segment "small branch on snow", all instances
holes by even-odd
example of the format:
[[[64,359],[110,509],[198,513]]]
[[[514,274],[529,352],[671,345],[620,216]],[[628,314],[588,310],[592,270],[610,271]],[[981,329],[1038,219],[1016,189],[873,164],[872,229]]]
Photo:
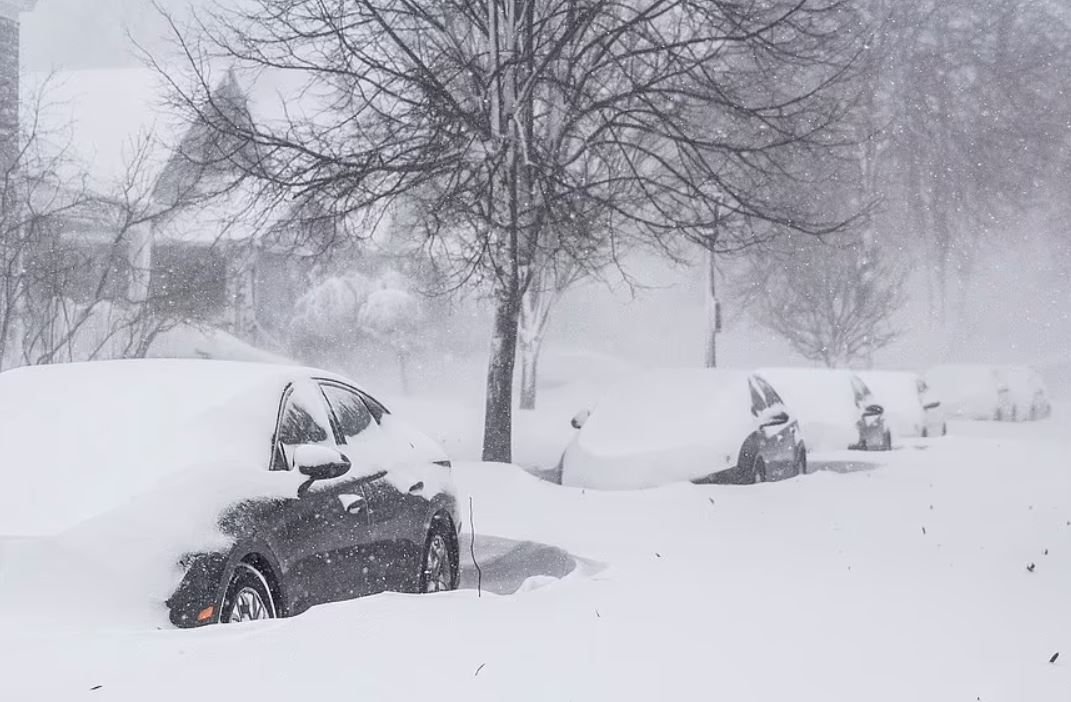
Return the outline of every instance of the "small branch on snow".
[[[475,533],[473,511],[473,501],[471,495],[469,497],[469,507],[470,517],[469,521],[470,527],[470,555],[477,572],[477,584],[478,598],[482,596],[482,570],[476,558],[475,549]]]

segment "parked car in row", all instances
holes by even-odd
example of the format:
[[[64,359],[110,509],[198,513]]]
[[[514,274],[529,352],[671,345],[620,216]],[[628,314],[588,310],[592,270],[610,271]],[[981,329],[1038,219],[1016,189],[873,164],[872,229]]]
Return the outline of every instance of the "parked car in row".
[[[562,457],[561,478],[563,485],[601,489],[636,489],[683,481],[720,481],[750,483],[787,478],[807,472],[807,450],[797,421],[774,388],[760,376],[744,371],[717,369],[648,371],[612,388],[593,409],[580,412],[572,423],[579,430]]]
[[[978,420],[1010,418],[1013,412],[1013,405],[1009,388],[1005,379],[995,366],[977,364],[947,364],[931,368],[925,375],[926,384],[941,398],[947,416]]]
[[[1051,415],[1051,405],[1049,400],[1047,387],[1041,375],[1034,369],[1028,366],[1015,365],[1002,367],[998,370],[1003,376],[1008,387],[1012,406],[1010,420],[1015,421],[1033,421],[1046,418]]]
[[[758,375],[772,383],[798,418],[804,435],[811,449],[824,451],[849,449],[868,450],[888,450],[892,448],[892,433],[885,420],[885,410],[863,380],[855,373],[845,370],[809,368],[766,368],[758,370]]]
[[[1052,413],[1045,382],[1037,371],[1027,366],[1014,365],[948,364],[931,368],[926,375],[926,381],[941,397],[949,416],[978,420],[1021,421],[1044,419]]]
[[[346,378],[319,370],[232,362],[156,360],[63,364],[11,370],[0,374],[0,443],[4,448],[0,497],[0,555],[5,542],[56,547],[48,551],[77,553],[88,565],[71,569],[55,587],[80,593],[91,572],[110,579],[101,600],[85,596],[84,607],[104,608],[108,597],[123,611],[137,599],[163,606],[171,623],[180,627],[291,616],[318,604],[389,590],[426,593],[459,586],[458,516],[449,460],[438,445],[394,416],[381,403]]]
[[[894,435],[900,437],[935,437],[947,434],[947,425],[941,402],[919,375],[909,371],[882,371],[859,371],[858,376],[874,394],[884,409],[884,419]]]

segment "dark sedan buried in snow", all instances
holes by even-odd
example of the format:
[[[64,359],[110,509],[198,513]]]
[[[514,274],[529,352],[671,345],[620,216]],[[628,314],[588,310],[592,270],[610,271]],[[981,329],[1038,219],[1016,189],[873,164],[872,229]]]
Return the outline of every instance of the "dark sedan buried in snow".
[[[117,612],[144,603],[148,612],[163,607],[170,622],[179,627],[290,616],[316,605],[384,591],[425,592],[456,589],[459,581],[457,514],[449,461],[438,445],[396,418],[380,403],[343,377],[311,369],[211,361],[116,361],[18,369],[0,374],[0,442],[7,458],[0,469],[0,555],[6,540],[9,553],[65,553],[82,564],[61,587],[86,593],[82,607]],[[38,565],[40,558],[0,561],[0,570]],[[0,598],[14,608],[16,598],[38,594],[0,591]]]

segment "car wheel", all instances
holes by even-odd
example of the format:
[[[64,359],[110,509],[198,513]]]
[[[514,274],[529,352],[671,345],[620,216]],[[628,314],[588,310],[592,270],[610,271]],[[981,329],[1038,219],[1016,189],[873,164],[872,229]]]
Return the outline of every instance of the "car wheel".
[[[805,448],[801,447],[797,452],[795,463],[795,476],[807,475],[807,454]]]
[[[227,588],[220,610],[220,623],[230,623],[274,619],[277,615],[274,599],[265,576],[251,564],[243,562],[237,565]]]
[[[943,423],[942,425],[942,429],[941,434],[943,436],[947,435],[948,432],[947,423]]]
[[[924,426],[921,430],[920,434],[921,438],[927,438],[929,437],[928,428]]]
[[[891,431],[886,430],[883,436],[883,440],[881,450],[887,451],[891,451],[893,447],[892,442]]]
[[[424,548],[420,577],[419,592],[426,593],[457,590],[459,570],[452,544],[452,535],[448,528],[449,520],[436,520],[429,531]]]

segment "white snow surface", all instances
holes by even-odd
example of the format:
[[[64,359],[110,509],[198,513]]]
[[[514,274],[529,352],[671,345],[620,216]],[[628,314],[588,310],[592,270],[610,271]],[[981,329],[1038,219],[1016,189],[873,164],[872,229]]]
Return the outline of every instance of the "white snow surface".
[[[236,696],[268,702],[356,694],[367,700],[410,700],[431,690],[444,701],[711,700],[854,702],[981,700],[1067,702],[1071,682],[1071,472],[1067,468],[1071,407],[1058,406],[1053,419],[1029,424],[953,423],[949,439],[916,442],[913,448],[881,454],[832,456],[813,476],[754,486],[673,486],[641,491],[588,491],[545,484],[508,465],[459,464],[454,471],[467,509],[463,542],[484,557],[485,589],[421,596],[388,594],[314,609],[295,619],[185,631],[123,630],[68,621],[61,630],[37,621],[0,624],[0,699],[25,701],[93,698],[113,700],[187,700],[194,684],[210,698]],[[566,576],[530,542],[548,544],[571,555],[576,567]],[[498,573],[517,581],[515,594],[496,595]]]
[[[748,386],[749,372],[719,369],[681,369],[646,372],[623,380],[602,397],[564,455],[562,481],[568,485],[601,489],[632,489],[650,487],[699,478],[734,467],[743,443],[757,427],[757,420],[750,413],[752,403]]]

